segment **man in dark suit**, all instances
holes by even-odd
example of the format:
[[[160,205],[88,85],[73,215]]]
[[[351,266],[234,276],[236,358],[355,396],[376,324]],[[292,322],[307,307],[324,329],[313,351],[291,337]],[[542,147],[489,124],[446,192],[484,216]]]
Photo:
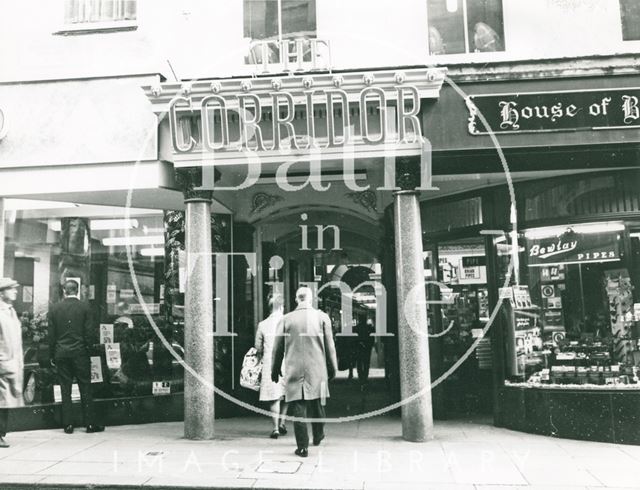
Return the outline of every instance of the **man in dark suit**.
[[[328,382],[334,378],[337,370],[337,360],[330,319],[327,314],[312,307],[313,298],[311,288],[301,286],[296,293],[297,309],[284,316],[277,327],[274,345],[271,378],[277,383],[284,358],[285,400],[289,405],[291,414],[298,418],[306,418],[308,414],[311,419],[325,418],[324,399],[329,397]],[[297,444],[296,455],[307,458],[309,439],[306,422],[294,421],[294,431]],[[324,423],[312,422],[313,444],[317,446],[324,438]]]
[[[77,378],[81,398],[84,418],[87,432],[100,432],[104,430],[104,426],[96,425],[91,388],[91,365],[89,353],[90,342],[88,337],[91,327],[91,314],[89,306],[80,300],[78,294],[78,283],[72,280],[67,280],[63,285],[64,299],[51,307],[48,315],[49,343],[52,362],[57,368],[61,388],[62,404],[62,420],[65,433],[70,434],[74,432],[71,395],[73,378]]]

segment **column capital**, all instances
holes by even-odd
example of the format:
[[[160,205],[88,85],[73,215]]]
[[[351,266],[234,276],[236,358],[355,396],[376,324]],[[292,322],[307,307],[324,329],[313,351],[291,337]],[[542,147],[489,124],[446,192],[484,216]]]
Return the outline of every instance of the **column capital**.
[[[409,191],[416,192],[416,189],[421,186],[421,179],[420,156],[404,156],[396,158],[396,186],[400,188],[403,191]]]
[[[210,201],[213,199],[213,189],[207,189],[207,182],[203,182],[203,167],[186,167],[175,169],[176,182],[179,188],[183,193],[185,201],[203,200]],[[220,179],[220,172],[214,168],[214,183]]]

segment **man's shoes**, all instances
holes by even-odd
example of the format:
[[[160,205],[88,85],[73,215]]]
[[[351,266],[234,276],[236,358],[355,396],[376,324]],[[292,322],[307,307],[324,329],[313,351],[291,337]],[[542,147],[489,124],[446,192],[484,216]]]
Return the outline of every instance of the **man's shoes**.
[[[105,428],[104,426],[96,425],[92,425],[92,424],[87,426],[86,431],[88,433],[93,433],[102,432],[106,429]]]
[[[317,438],[314,438],[313,441],[313,445],[316,446],[320,445],[320,444],[325,437],[325,435],[324,434]]]
[[[284,424],[279,426],[279,431],[280,435],[285,435],[287,434],[287,430]]]
[[[74,426],[72,425],[68,425],[64,427],[64,432],[67,434],[72,434],[74,431]]]
[[[10,447],[9,445],[4,438],[0,436],[0,448],[6,448]]]
[[[294,452],[297,456],[305,458],[308,457],[308,452],[307,448],[299,448],[294,451]]]

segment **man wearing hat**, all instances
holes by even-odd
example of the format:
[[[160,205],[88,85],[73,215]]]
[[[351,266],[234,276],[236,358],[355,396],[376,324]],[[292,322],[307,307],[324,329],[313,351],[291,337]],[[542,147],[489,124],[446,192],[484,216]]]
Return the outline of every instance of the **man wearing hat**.
[[[21,323],[12,305],[17,297],[19,283],[10,278],[4,277],[0,279],[0,448],[6,448],[10,446],[5,440],[8,422],[8,409],[23,406],[23,359]]]

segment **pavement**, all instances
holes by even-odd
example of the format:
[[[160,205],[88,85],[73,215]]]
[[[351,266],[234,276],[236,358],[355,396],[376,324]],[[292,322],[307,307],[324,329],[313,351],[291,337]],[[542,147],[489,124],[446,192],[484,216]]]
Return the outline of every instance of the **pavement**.
[[[400,438],[400,419],[389,416],[348,423],[327,425],[325,441],[318,447],[310,447],[308,458],[303,459],[292,454],[295,447],[291,424],[287,435],[276,440],[269,440],[270,422],[258,417],[216,420],[216,439],[211,441],[192,441],[184,439],[182,422],[110,427],[103,433],[89,434],[79,430],[69,436],[58,429],[10,433],[7,438],[12,447],[0,450],[0,489],[25,488],[85,488],[124,489],[211,488],[295,489],[426,490],[595,489],[640,488],[640,446],[621,445],[560,439],[521,433],[493,427],[488,420],[436,421],[434,440],[426,443],[409,443]]]

